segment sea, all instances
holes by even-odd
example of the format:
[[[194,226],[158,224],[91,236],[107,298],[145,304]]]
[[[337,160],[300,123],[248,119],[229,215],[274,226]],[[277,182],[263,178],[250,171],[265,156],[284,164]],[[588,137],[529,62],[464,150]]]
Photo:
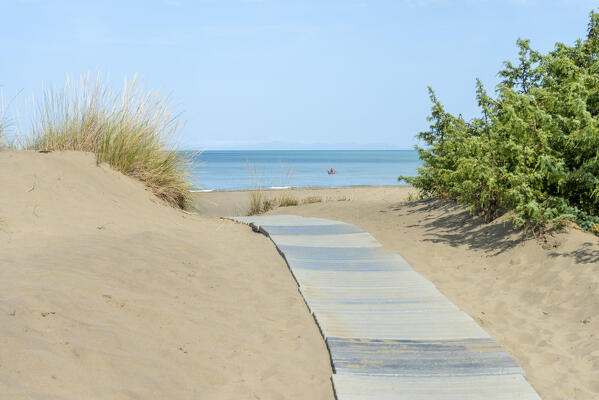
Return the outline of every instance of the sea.
[[[223,191],[255,189],[302,188],[311,187],[318,188],[359,186],[363,185],[380,186],[403,185],[398,180],[398,175],[414,176],[420,163],[416,150],[330,150],[255,150],[251,151],[204,151],[193,156],[192,171],[192,182],[196,191]],[[333,168],[334,174],[327,173]]]

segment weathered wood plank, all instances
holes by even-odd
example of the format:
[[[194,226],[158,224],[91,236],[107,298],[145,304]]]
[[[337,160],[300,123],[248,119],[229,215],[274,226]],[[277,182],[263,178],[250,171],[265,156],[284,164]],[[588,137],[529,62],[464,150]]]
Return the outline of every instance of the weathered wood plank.
[[[390,258],[382,260],[344,260],[340,261],[330,260],[308,260],[286,257],[287,262],[292,269],[299,270],[323,271],[337,274],[342,271],[355,272],[399,271],[404,270],[412,271],[411,267],[403,259],[395,258]]]
[[[319,295],[323,298],[333,296],[333,291],[335,298],[342,296],[353,295],[354,291],[346,291],[341,289],[345,288],[349,289],[354,288],[361,289],[374,288],[407,288],[417,287],[440,294],[433,284],[412,271],[393,270],[387,271],[334,271],[336,272],[323,271],[305,270],[297,269],[294,273],[300,281],[300,286],[304,286],[318,288],[322,288]]]
[[[396,377],[376,375],[346,374],[333,374],[333,382],[337,400],[482,400],[542,400],[520,374],[508,375],[470,375],[442,377]]]
[[[280,252],[293,259],[310,260],[330,260],[335,261],[356,260],[387,261],[391,259],[396,259],[397,254],[385,249],[381,247],[369,248],[343,248],[312,246],[302,246],[280,245],[275,242]]]
[[[443,303],[452,304],[440,293],[436,290],[432,284],[427,282],[420,284],[409,285],[405,283],[400,287],[396,286],[386,287],[336,287],[332,288],[300,287],[301,294],[312,303],[326,305],[331,303],[336,304],[354,304],[358,305],[381,304],[391,304],[397,306],[398,310],[402,305],[409,304],[420,304]]]
[[[428,311],[424,308],[416,311],[407,311],[395,310],[389,307],[382,307],[359,310],[348,310],[341,307],[329,307],[314,310],[313,314],[325,337],[384,339],[441,340],[473,338],[488,338],[488,334],[481,328],[468,316],[459,310],[452,310],[448,309]]]
[[[359,233],[337,234],[315,235],[270,235],[272,240],[279,246],[298,246],[309,247],[332,248],[372,248],[381,247],[381,244],[365,231]]]
[[[261,225],[261,230],[270,235],[323,235],[338,234],[361,233],[365,232],[365,231],[351,224],[330,224],[328,225],[313,225],[293,226],[265,225]]]
[[[521,374],[522,370],[510,356],[491,338],[451,340],[397,340],[381,339],[377,340],[337,338],[332,337],[326,340],[331,356],[335,373],[355,373],[375,375],[394,375],[407,376],[430,375],[470,375]]]

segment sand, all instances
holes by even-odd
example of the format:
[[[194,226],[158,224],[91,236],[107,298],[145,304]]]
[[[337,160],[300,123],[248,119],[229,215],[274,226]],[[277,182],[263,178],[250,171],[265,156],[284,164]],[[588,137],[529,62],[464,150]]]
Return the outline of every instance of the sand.
[[[412,189],[407,187],[372,187],[368,188],[297,190],[283,192],[296,198],[321,197],[322,202],[275,209],[269,213],[322,217],[352,223],[368,231],[386,247],[400,253],[415,269],[433,282],[449,298],[499,341],[524,369],[527,379],[545,400],[590,400],[599,398],[599,237],[572,229],[540,239],[525,238],[508,223],[500,221],[487,225],[472,217],[463,208],[432,200],[404,202]],[[244,212],[249,204],[247,192],[213,192],[198,194],[198,207],[210,214],[231,213],[235,207]],[[278,197],[282,192],[272,191],[269,196]]]
[[[381,201],[393,202],[396,198],[405,198],[409,192],[415,191],[409,186],[381,186],[377,187],[357,186],[346,188],[297,188],[285,190],[262,190],[264,198],[273,200],[287,196],[298,200],[301,204],[312,201],[326,202],[330,206],[339,202],[341,206],[350,201],[366,205],[370,203],[374,204]],[[247,191],[214,191],[194,193],[193,207],[202,215],[211,216],[240,215],[247,215],[250,205],[250,197]],[[289,207],[279,208],[278,213],[292,213],[293,208]],[[336,209],[333,206],[327,209]]]
[[[241,224],[189,214],[166,206],[139,183],[104,166],[96,166],[93,155],[73,152],[48,154],[0,151],[0,399],[333,399],[330,364],[325,345],[291,275],[271,242]]]

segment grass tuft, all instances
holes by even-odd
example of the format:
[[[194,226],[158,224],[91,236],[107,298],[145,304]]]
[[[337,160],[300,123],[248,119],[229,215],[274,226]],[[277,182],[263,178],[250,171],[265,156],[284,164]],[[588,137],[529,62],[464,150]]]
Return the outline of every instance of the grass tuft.
[[[7,146],[6,139],[6,132],[8,123],[7,118],[7,112],[6,107],[2,93],[0,91],[0,149],[1,149]]]
[[[425,192],[419,190],[416,192],[409,192],[407,196],[404,201],[405,203],[409,203],[418,201],[423,200],[429,198]]]
[[[407,197],[405,201],[409,203],[410,202],[414,202],[418,200],[418,196],[413,192],[409,192]]]
[[[309,196],[311,197],[304,198],[302,202],[304,203],[302,204],[308,204],[324,202],[322,197],[314,196]]]
[[[247,215],[258,215],[268,211],[275,207],[275,202],[271,199],[267,199],[264,192],[261,188],[257,188],[249,192],[250,200],[250,206]]]
[[[33,133],[25,144],[26,148],[41,151],[60,151],[69,150],[95,152],[98,163],[106,162],[112,167],[143,182],[160,198],[177,207],[184,208],[190,199],[190,184],[187,179],[191,156],[179,153],[172,147],[174,135],[181,125],[179,115],[175,114],[167,99],[163,99],[159,92],[148,92],[138,85],[135,78],[125,83],[122,91],[116,92],[98,78],[91,80],[88,76],[83,76],[77,83],[68,79],[64,88],[60,90],[50,89],[45,91],[38,107]]]
[[[285,192],[278,199],[278,205],[281,207],[296,206],[299,204],[299,200],[290,193]]]

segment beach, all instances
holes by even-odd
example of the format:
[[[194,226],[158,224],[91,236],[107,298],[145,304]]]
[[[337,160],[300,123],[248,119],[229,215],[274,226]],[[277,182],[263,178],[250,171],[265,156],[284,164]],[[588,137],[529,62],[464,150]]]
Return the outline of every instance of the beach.
[[[0,156],[0,265],[0,388],[1,399],[59,398],[162,399],[208,398],[213,399],[333,399],[330,360],[325,343],[285,263],[270,240],[246,226],[217,216],[245,214],[250,204],[249,191],[194,193],[193,212],[175,209],[156,197],[140,182],[95,162],[93,154],[78,152],[1,151]],[[526,372],[527,379],[544,400],[598,398],[599,383],[599,237],[570,227],[541,237],[524,237],[504,218],[486,225],[459,206],[436,199],[417,200],[415,190],[407,186],[266,190],[264,197],[295,199],[298,205],[271,209],[267,214],[292,214],[326,218],[354,224],[372,234],[383,246],[402,255],[415,270],[434,283],[442,293],[492,335]]]
[[[330,365],[326,347],[287,267],[269,239],[233,222],[191,214],[164,204],[138,181],[97,163],[93,154],[74,152],[49,153],[0,151],[0,376],[0,398],[10,400],[40,398],[83,399],[186,399],[195,398],[218,399],[333,399]]]
[[[291,214],[332,219],[354,224],[370,233],[385,247],[401,254],[413,268],[434,283],[442,293],[469,315],[504,347],[525,371],[527,379],[544,400],[576,399],[595,400],[599,395],[599,238],[571,227],[542,237],[524,237],[504,217],[486,225],[459,206],[438,200],[407,201],[409,194],[416,192],[411,187],[391,187],[365,187],[266,191],[265,196],[275,198],[282,195],[296,197],[301,205],[276,208],[266,214]],[[212,192],[196,194],[196,204],[207,213],[225,215],[242,210],[250,204],[248,192]],[[322,201],[305,204],[303,200],[311,197]]]
[[[260,400],[599,400],[599,3],[574,1],[450,1],[193,1],[52,3],[32,0],[5,2],[1,48],[5,59],[0,80],[0,400]]]

